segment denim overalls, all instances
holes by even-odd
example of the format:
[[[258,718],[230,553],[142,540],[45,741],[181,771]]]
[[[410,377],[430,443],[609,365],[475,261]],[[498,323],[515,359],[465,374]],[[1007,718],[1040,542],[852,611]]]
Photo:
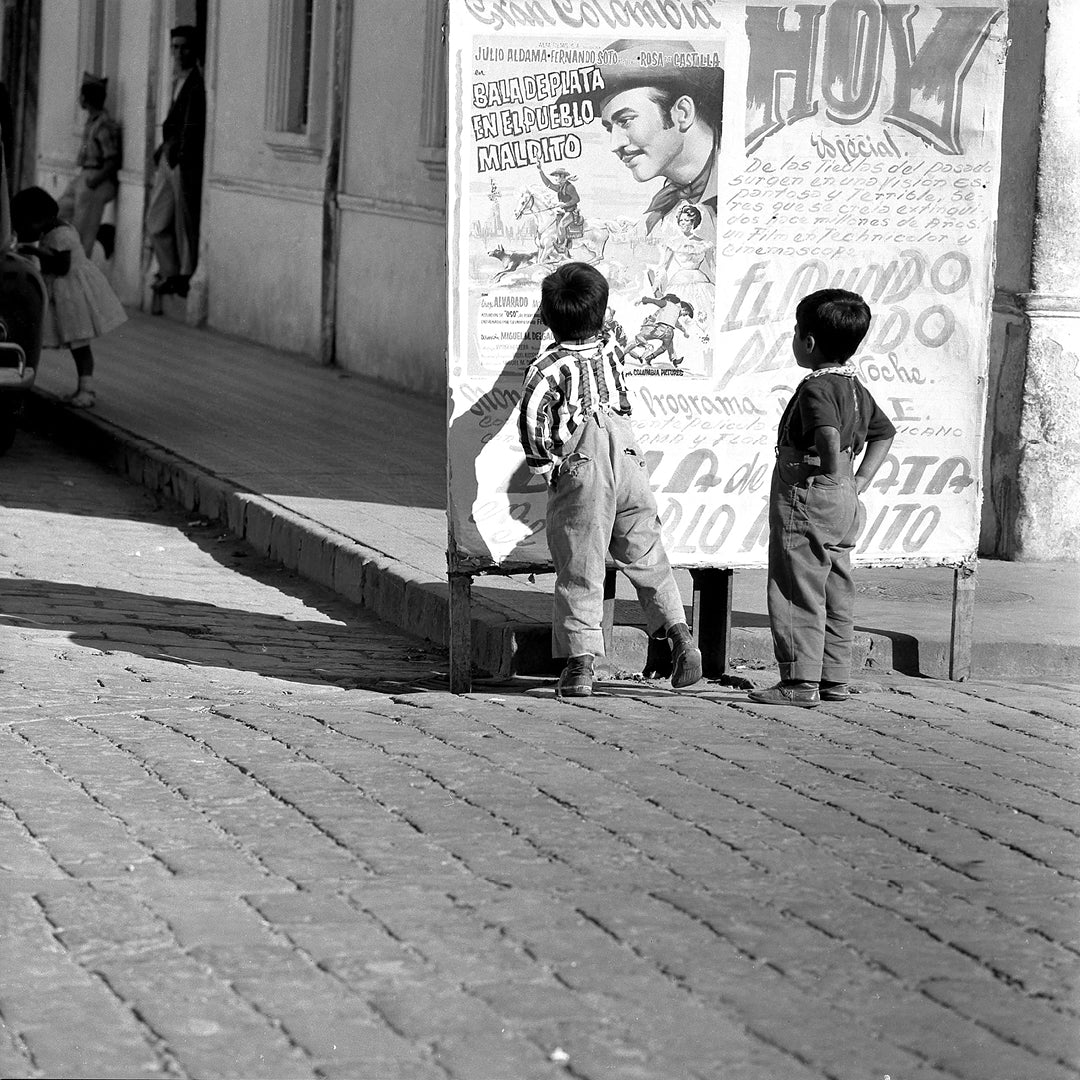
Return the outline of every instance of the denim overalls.
[[[850,677],[855,589],[849,560],[864,520],[853,473],[853,462],[863,448],[868,420],[858,398],[862,387],[851,378],[852,392],[849,401],[856,414],[854,445],[842,449],[840,469],[835,475],[822,472],[819,454],[787,445],[787,425],[781,422],[770,496],[769,523],[768,611],[775,655],[782,680],[846,682]]]

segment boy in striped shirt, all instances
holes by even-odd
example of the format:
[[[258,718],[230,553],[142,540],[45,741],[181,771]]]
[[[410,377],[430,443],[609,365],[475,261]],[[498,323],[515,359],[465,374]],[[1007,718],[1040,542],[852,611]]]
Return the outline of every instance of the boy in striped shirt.
[[[702,678],[701,657],[686,623],[682,600],[661,540],[660,525],[644,456],[633,434],[620,349],[602,334],[608,299],[608,282],[593,266],[581,262],[564,264],[544,279],[541,289],[541,316],[556,340],[526,372],[518,417],[519,436],[530,469],[548,477],[547,540],[555,570],[552,645],[554,657],[567,659],[556,689],[561,698],[591,695],[596,657],[603,657],[603,585],[608,559],[632,581],[645,614],[650,636],[667,638],[672,652],[672,686],[687,687]]]

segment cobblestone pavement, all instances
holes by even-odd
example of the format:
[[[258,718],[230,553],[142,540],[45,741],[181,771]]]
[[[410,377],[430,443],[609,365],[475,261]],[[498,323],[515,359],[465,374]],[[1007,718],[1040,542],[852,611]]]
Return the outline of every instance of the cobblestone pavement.
[[[757,707],[718,685],[682,695],[627,681],[580,703],[558,703],[543,682],[486,687],[463,699],[445,693],[445,657],[248,554],[211,523],[192,521],[138,489],[24,435],[0,465],[0,652],[5,692],[0,702],[0,1074],[4,1077],[278,1077],[668,1080],[685,1077],[749,1080],[969,1078],[983,1080],[1056,1080],[1080,1075],[1078,688],[892,679],[844,704],[807,711]]]

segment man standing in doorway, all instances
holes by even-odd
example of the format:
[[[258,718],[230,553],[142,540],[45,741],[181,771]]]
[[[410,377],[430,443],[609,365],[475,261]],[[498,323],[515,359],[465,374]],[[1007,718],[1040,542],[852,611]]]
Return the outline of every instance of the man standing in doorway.
[[[157,168],[146,219],[146,226],[158,264],[158,272],[152,287],[157,298],[168,293],[186,297],[197,259],[206,115],[205,86],[197,61],[199,36],[196,27],[185,25],[173,28],[170,36],[173,61],[172,101],[163,125],[163,140],[153,155]]]

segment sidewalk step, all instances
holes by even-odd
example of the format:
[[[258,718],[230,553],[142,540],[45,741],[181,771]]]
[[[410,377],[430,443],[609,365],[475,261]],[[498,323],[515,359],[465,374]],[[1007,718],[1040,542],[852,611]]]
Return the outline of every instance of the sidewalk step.
[[[251,490],[96,413],[69,409],[56,394],[38,387],[27,398],[24,422],[201,516],[216,521],[265,556],[369,610],[399,628],[446,648],[449,642],[449,588],[446,578],[404,562],[395,543],[427,545],[414,561],[432,565],[432,543],[442,543],[441,537],[407,537],[394,530],[392,517],[367,529],[366,538],[378,537],[379,547],[360,541],[265,494]],[[492,576],[477,577],[472,592],[472,660],[475,671],[496,676],[554,674],[558,667],[550,652],[549,597],[546,590],[511,589],[509,579]],[[912,626],[912,616],[903,610],[905,597],[884,596],[908,618],[891,618],[879,609],[868,623],[874,630],[856,630],[854,668],[949,678],[949,635],[929,619],[920,620],[917,634],[875,627]],[[990,640],[974,644],[973,677],[1015,678],[1080,676],[1080,642],[1030,643]],[[729,672],[773,668],[770,633],[759,612],[748,616],[753,625],[732,627],[729,651]],[[635,673],[644,667],[647,640],[644,628],[630,623],[615,626],[610,663],[614,669]]]

